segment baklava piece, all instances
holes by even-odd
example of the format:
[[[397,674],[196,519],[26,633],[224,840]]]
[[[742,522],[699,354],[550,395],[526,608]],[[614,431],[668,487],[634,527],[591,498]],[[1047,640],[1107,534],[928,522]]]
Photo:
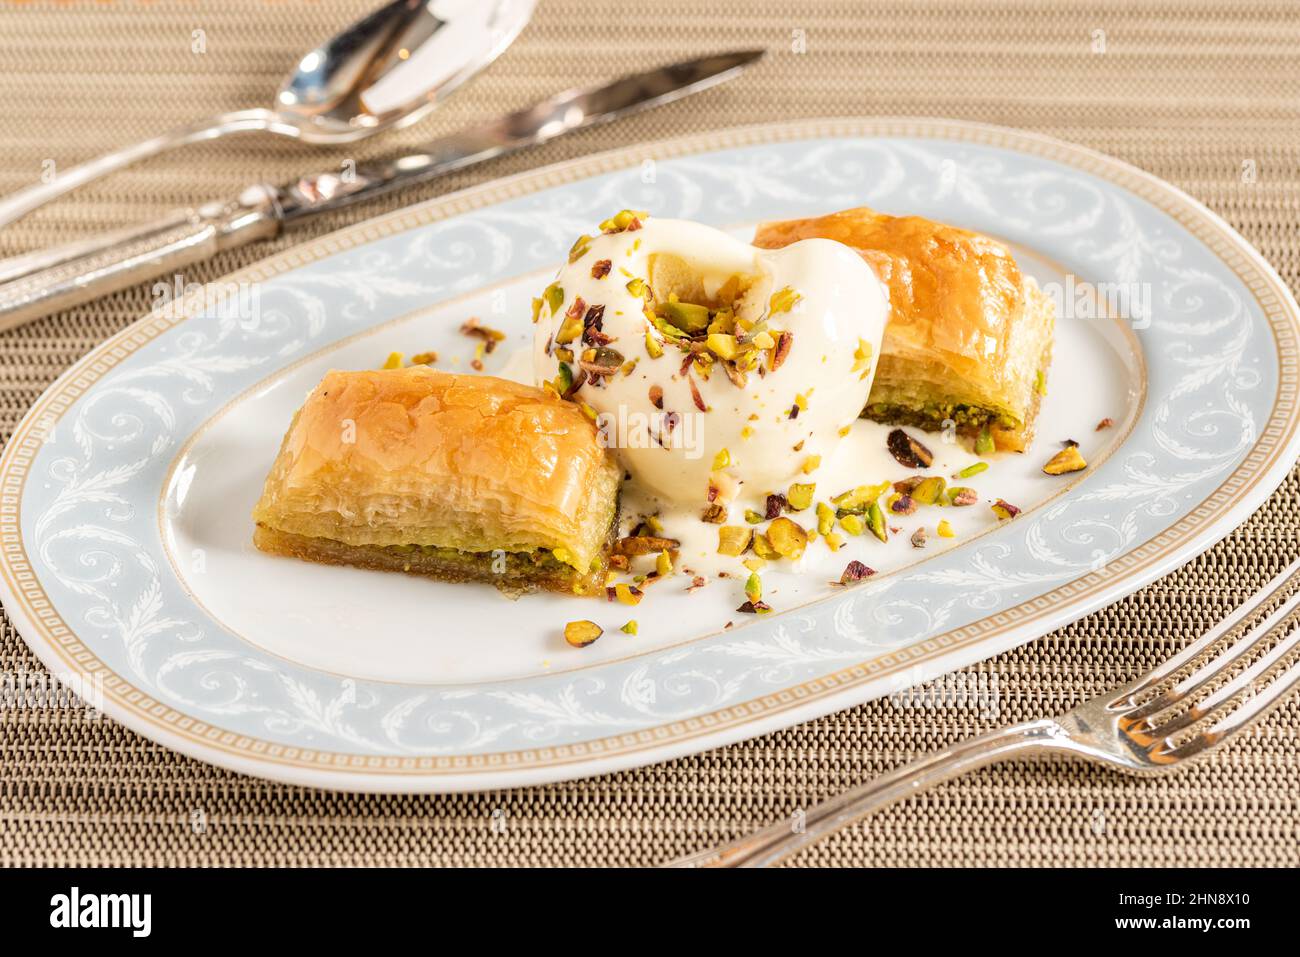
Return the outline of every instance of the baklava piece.
[[[293,419],[254,512],[254,545],[265,552],[318,562],[409,573],[454,582],[487,581],[511,596],[539,589],[575,594],[602,594],[609,549],[616,531],[620,472],[599,443],[595,426],[577,406],[541,390],[488,376],[448,374],[420,366],[401,369],[328,373]]]
[[[1022,451],[1030,444],[1050,364],[1055,313],[1054,304],[1031,277],[1023,276],[1007,247],[989,237],[919,217],[891,217],[862,207],[815,218],[761,224],[754,245],[775,249],[812,236],[836,240],[856,249],[888,287],[891,308],[873,385],[863,415],[878,421],[905,424],[936,431],[952,421],[960,433],[976,438],[978,451],[1007,450]]]

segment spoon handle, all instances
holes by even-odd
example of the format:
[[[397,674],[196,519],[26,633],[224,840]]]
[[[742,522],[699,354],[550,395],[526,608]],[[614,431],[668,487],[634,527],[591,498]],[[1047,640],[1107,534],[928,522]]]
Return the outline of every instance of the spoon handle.
[[[50,180],[22,189],[0,200],[0,229],[46,203],[80,186],[149,157],[179,146],[245,131],[276,130],[285,125],[271,110],[251,109],[217,115],[185,126],[178,127],[147,140],[122,148],[55,174]]]

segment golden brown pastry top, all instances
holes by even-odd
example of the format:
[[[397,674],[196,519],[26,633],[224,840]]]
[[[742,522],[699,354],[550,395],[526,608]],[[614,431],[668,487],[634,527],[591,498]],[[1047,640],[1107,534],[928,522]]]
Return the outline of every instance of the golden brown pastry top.
[[[333,538],[353,544],[425,544],[470,551],[515,550],[565,546],[590,559],[605,531],[593,528],[594,510],[612,500],[608,475],[613,467],[598,441],[594,424],[573,404],[541,390],[489,376],[448,374],[422,366],[402,369],[327,373],[290,426],[254,518],[283,531]]]
[[[1004,245],[983,235],[915,216],[892,217],[861,206],[820,217],[761,224],[753,243],[762,248],[777,248],[813,236],[839,241],[857,250],[888,286],[892,311],[885,333],[884,352],[941,351],[960,370],[967,363],[987,364],[1007,355],[1013,326],[1024,310],[1023,278],[1015,260]]]

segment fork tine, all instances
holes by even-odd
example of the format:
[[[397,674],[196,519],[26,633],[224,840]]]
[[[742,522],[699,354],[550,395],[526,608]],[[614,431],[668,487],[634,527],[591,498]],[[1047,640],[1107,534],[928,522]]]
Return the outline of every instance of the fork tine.
[[[1226,707],[1238,692],[1250,686],[1284,658],[1300,644],[1300,627],[1293,627],[1288,635],[1255,663],[1194,706],[1162,726],[1151,728],[1148,734],[1153,738],[1165,738],[1210,716]],[[1254,645],[1274,630],[1274,626],[1266,622],[1260,625],[1261,637],[1240,643]],[[1206,677],[1196,685],[1205,684]]]
[[[1252,596],[1199,639],[1168,660],[1117,693],[1112,706],[1121,706],[1133,697],[1161,683],[1220,640],[1226,634],[1274,597],[1276,593],[1288,584],[1300,569],[1300,558],[1297,558],[1261,590]]]
[[[1177,748],[1172,748],[1152,753],[1153,760],[1167,764],[1195,756],[1217,746],[1237,732],[1250,725],[1253,721],[1276,705],[1293,689],[1300,684],[1300,662],[1296,662],[1282,673],[1263,690],[1219,721],[1214,727],[1194,737]]]
[[[1300,591],[1296,592],[1257,626],[1244,634],[1224,652],[1208,661],[1176,685],[1151,701],[1129,712],[1128,717],[1132,719],[1147,719],[1185,700],[1233,663],[1247,655],[1263,641],[1276,627],[1300,605]]]

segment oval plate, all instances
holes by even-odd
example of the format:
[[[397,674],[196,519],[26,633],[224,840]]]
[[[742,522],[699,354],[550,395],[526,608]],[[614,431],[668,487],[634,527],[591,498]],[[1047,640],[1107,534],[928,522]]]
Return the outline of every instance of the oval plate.
[[[263,261],[208,289],[185,293],[91,352],[41,396],[0,458],[0,528],[3,606],[44,664],[111,716],[153,740],[217,765],[294,783],[358,791],[445,791],[495,788],[570,778],[666,759],[780,728],[881,695],[1026,642],[1123,596],[1203,551],[1243,520],[1285,477],[1297,455],[1296,348],[1300,311],[1273,269],[1223,221],[1174,187],[1099,153],[1031,134],[946,120],[830,120],[742,129],[616,151],[495,182],[352,227]],[[1097,394],[1125,404],[1107,454],[1074,485],[1014,521],[859,587],[723,632],[715,622],[670,642],[604,639],[601,657],[516,660],[490,616],[478,627],[457,626],[482,596],[431,583],[417,624],[386,613],[388,596],[410,603],[410,580],[335,568],[303,580],[305,566],[280,560],[261,592],[235,584],[242,562],[276,562],[247,547],[204,546],[204,527],[226,524],[241,544],[251,502],[231,474],[263,475],[293,406],[323,367],[376,365],[388,330],[410,322],[446,343],[448,311],[436,327],[417,323],[448,303],[511,314],[517,295],[561,259],[573,237],[621,206],[727,226],[863,205],[929,217],[997,235],[1063,283],[1068,320],[1076,279],[1132,321],[1079,339],[1063,325],[1053,377],[1059,390],[1088,397],[1095,342],[1113,342],[1113,363],[1132,381],[1097,385]],[[339,597],[359,575],[373,591],[373,618]],[[275,626],[259,638],[246,610],[276,593],[287,597],[261,617]],[[425,649],[404,681],[401,649]],[[346,667],[372,641],[374,668]],[[1087,354],[1062,361],[1059,347],[1076,340]],[[497,322],[523,341],[528,321]]]

